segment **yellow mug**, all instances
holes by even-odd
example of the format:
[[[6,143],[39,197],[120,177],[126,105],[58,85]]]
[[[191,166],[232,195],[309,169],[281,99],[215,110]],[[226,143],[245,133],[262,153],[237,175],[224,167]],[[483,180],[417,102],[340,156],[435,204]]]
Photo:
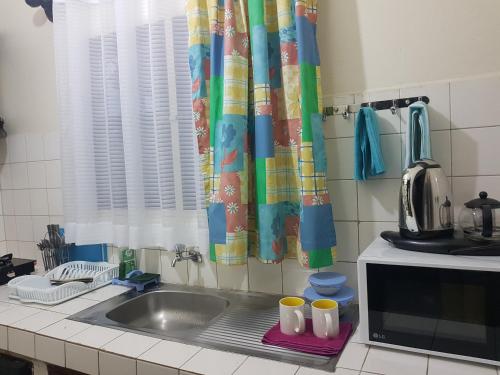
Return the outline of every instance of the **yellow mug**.
[[[313,331],[316,337],[327,339],[337,337],[339,333],[339,317],[338,304],[335,300],[325,299],[321,299],[314,301],[311,305],[312,309]]]
[[[305,325],[304,310],[305,302],[302,298],[294,297],[284,297],[279,301],[280,313],[280,329],[283,334],[290,335],[298,335],[304,333],[305,329]]]

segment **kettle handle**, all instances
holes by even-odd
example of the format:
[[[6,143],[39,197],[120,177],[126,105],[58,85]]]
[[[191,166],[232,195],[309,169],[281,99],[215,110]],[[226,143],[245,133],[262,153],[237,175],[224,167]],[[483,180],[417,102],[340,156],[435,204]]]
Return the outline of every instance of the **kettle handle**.
[[[487,238],[491,238],[492,237],[493,229],[493,225],[492,210],[490,205],[484,205],[480,208],[482,208],[483,223],[483,227],[482,236]]]
[[[405,216],[404,220],[406,228],[411,232],[416,233],[420,231],[420,226],[416,215],[415,204],[416,197],[418,192],[417,191],[418,187],[416,186],[416,182],[421,173],[425,173],[425,169],[419,166],[411,172],[404,175],[401,190],[401,202],[403,211]]]

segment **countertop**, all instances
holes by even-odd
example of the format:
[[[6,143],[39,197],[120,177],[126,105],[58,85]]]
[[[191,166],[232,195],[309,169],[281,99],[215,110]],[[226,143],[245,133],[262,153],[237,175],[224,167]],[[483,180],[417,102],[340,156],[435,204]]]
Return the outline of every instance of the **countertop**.
[[[109,285],[59,305],[49,306],[22,303],[8,298],[8,287],[0,286],[0,350],[7,351],[92,375],[188,375],[192,374],[225,375],[233,374],[238,375],[270,374],[277,375],[326,375],[331,373],[305,367],[222,351],[213,350],[104,327],[91,325],[66,319],[71,315],[127,291],[128,287]],[[347,344],[337,365],[336,375],[371,375],[375,374],[396,375],[500,375],[497,368],[419,354],[384,349],[361,344],[356,331]]]

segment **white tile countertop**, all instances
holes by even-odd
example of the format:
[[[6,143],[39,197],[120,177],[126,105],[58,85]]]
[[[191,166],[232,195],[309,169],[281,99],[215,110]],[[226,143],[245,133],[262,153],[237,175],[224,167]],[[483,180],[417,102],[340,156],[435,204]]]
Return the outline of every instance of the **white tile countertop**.
[[[110,285],[54,307],[31,304],[26,306],[8,298],[7,286],[0,287],[0,350],[7,351],[92,375],[190,375],[195,374],[218,375],[245,375],[262,374],[285,375],[326,375],[331,373],[305,367],[227,352],[209,349],[104,327],[91,325],[66,319],[70,315],[125,292],[128,288]],[[362,344],[356,332],[350,339],[339,360],[335,374],[340,375],[500,375],[500,371],[496,367],[374,347]]]

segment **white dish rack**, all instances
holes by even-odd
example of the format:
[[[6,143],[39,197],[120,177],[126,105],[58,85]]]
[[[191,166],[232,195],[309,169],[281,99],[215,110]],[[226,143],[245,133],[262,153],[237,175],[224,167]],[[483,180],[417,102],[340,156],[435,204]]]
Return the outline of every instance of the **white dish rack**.
[[[118,265],[111,264],[106,262],[96,262],[72,261],[61,265],[48,272],[45,276],[29,275],[17,277],[8,283],[10,291],[9,297],[15,299],[28,303],[36,303],[48,305],[54,305],[71,299],[106,285],[110,283],[114,277],[118,277]],[[93,282],[87,283],[79,281],[72,281],[56,286],[51,284],[51,280],[66,280],[79,279],[82,278],[92,278]]]

